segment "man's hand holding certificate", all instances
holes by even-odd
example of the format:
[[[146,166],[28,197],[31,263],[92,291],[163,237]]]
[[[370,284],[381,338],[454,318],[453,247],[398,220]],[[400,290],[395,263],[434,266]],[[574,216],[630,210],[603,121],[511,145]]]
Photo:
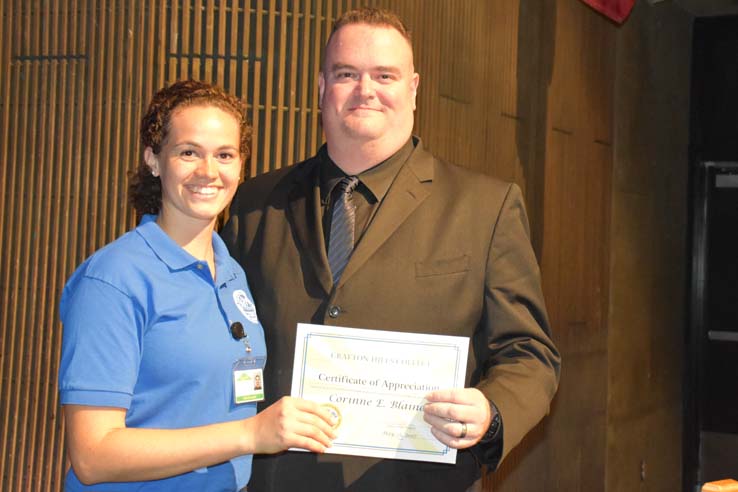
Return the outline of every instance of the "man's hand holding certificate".
[[[423,418],[424,397],[432,391],[463,387],[466,368],[469,338],[465,337],[414,334],[298,324],[291,395],[323,404],[333,412],[336,418],[336,438],[328,453],[451,463],[455,462],[456,450],[443,443],[432,434],[430,425]],[[459,428],[459,422],[449,422]]]

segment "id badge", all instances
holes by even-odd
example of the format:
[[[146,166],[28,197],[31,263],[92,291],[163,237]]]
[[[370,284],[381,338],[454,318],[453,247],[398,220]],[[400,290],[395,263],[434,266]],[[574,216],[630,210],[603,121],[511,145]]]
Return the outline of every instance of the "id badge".
[[[264,383],[263,370],[265,363],[265,357],[245,357],[237,360],[233,365],[234,399],[235,404],[264,401]]]

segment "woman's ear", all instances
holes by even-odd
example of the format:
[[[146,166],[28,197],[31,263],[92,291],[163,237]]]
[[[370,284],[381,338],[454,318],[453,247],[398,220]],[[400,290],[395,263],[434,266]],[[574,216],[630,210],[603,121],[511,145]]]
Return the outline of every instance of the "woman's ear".
[[[157,156],[154,153],[151,147],[146,147],[144,151],[144,159],[145,163],[149,168],[153,176],[158,177],[159,175],[159,165]]]

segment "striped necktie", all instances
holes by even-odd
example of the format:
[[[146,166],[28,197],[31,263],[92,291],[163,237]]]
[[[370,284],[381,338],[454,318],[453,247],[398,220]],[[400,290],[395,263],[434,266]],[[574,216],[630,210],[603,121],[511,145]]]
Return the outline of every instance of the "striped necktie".
[[[328,259],[335,285],[338,281],[347,264],[354,247],[355,213],[355,205],[353,201],[353,193],[360,180],[354,176],[349,176],[342,179],[337,186],[341,192],[333,206],[329,244]]]

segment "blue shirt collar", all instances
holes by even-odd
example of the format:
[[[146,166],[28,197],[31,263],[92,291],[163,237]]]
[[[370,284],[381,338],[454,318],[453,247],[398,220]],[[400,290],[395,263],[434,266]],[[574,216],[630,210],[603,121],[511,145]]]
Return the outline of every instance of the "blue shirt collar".
[[[183,270],[196,267],[201,262],[185,250],[163,231],[156,221],[158,216],[146,214],[142,218],[136,230],[152,250],[156,256],[172,270]],[[218,280],[221,284],[233,278],[233,272],[228,260],[230,256],[225,244],[218,234],[213,232],[212,240]]]

